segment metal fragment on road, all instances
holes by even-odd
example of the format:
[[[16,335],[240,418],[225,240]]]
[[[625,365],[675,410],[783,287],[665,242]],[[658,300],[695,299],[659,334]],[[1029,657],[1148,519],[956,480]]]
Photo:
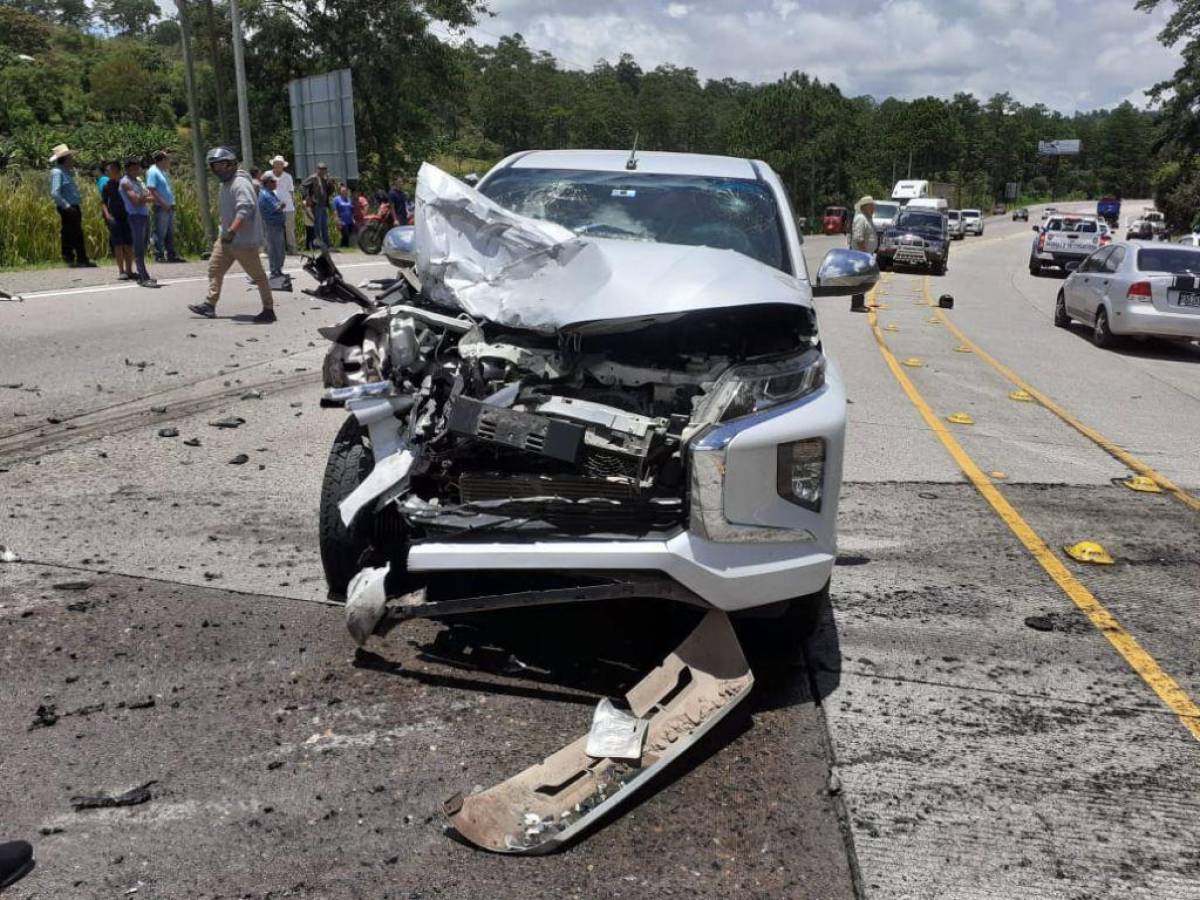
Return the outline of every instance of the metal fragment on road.
[[[641,759],[634,761],[592,758],[586,754],[587,734],[503,783],[465,797],[461,793],[447,800],[442,809],[458,835],[481,848],[500,853],[542,854],[560,847],[638,791],[701,738],[748,695],[754,679],[726,613],[711,609],[678,648],[625,695],[633,714],[648,721]]]
[[[1063,548],[1065,553],[1071,558],[1080,562],[1099,565],[1113,565],[1115,561],[1105,548],[1097,542],[1089,541],[1081,541]]]
[[[585,751],[587,755],[596,758],[627,759],[640,759],[648,721],[616,708],[609,698],[603,697],[594,709],[592,725],[588,735]]]
[[[116,795],[103,794],[91,795],[78,795],[70,798],[71,806],[77,811],[92,809],[112,808],[144,804],[152,799],[150,788],[157,781],[151,780],[137,787]]]

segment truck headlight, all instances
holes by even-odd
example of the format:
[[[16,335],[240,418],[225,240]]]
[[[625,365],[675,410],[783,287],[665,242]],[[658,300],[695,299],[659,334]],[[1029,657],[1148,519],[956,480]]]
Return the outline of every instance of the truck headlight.
[[[712,388],[705,396],[694,419],[710,423],[725,422],[794,400],[813,392],[824,386],[825,360],[820,350],[810,349],[799,355],[767,362],[732,367],[720,376]]]
[[[781,498],[818,513],[821,507],[825,454],[825,442],[823,438],[813,438],[777,445],[777,492]]]

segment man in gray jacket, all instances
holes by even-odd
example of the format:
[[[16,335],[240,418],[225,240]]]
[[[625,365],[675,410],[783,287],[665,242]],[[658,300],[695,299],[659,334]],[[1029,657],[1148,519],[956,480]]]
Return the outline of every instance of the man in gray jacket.
[[[214,244],[208,267],[209,286],[206,302],[187,307],[196,315],[214,319],[224,277],[233,262],[238,262],[258,287],[263,308],[253,321],[259,324],[268,324],[276,321],[270,285],[259,256],[263,241],[263,232],[254,185],[248,172],[237,168],[237,158],[229,148],[217,147],[209,151],[206,158],[209,168],[220,181],[218,207],[221,226],[219,237]]]

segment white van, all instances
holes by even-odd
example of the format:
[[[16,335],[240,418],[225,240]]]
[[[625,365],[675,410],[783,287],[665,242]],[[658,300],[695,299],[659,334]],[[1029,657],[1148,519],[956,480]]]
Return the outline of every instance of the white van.
[[[897,201],[903,206],[913,199],[927,197],[929,192],[929,182],[925,180],[899,180],[894,187],[891,199]]]
[[[941,198],[923,197],[920,197],[909,200],[906,208],[919,209],[930,209],[939,211],[944,213],[949,209],[947,200]]]

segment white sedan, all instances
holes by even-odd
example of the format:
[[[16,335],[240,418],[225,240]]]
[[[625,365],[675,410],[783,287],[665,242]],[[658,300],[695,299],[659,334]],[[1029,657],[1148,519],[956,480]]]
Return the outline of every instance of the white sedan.
[[[1074,319],[1092,325],[1095,346],[1106,348],[1114,346],[1123,336],[1140,336],[1184,340],[1200,340],[1200,247],[1126,241],[1103,247],[1094,252],[1068,277],[1058,295],[1054,315],[1054,325],[1067,328]]]

